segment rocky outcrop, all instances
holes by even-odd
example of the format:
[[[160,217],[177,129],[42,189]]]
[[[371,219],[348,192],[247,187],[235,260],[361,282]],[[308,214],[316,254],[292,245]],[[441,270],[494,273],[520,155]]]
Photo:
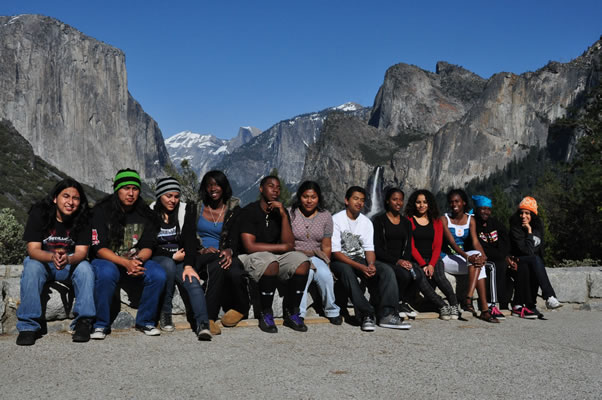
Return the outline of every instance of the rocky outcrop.
[[[272,169],[277,168],[279,176],[288,184],[294,186],[300,183],[303,171],[307,149],[318,140],[324,120],[331,113],[350,115],[356,115],[362,118],[366,118],[369,110],[359,105],[351,103],[347,103],[340,106],[326,109],[319,112],[301,115],[288,120],[281,121],[247,143],[224,157],[216,167],[225,171],[233,187],[235,193],[245,202],[253,200],[257,197],[257,185],[260,179],[270,173]]]
[[[10,120],[16,128],[31,144],[36,155],[77,179],[106,191],[110,189],[112,179],[117,169],[128,167],[137,169],[143,178],[156,176],[170,160],[157,124],[128,92],[124,52],[83,34],[75,29],[52,18],[36,15],[22,15],[14,17],[0,17],[0,117]]]
[[[255,127],[249,126],[241,127],[240,126],[237,136],[228,141],[228,152],[232,152],[235,149],[249,142],[254,138],[260,135],[262,132],[261,130]]]
[[[461,118],[479,97],[485,87],[486,81],[482,78],[461,67],[452,65],[444,62],[439,62],[435,73],[428,72],[412,65],[400,64],[391,67],[386,73],[384,82],[377,94],[370,120],[370,124],[385,132],[388,136],[407,135],[433,135],[447,123]]]
[[[332,190],[328,204],[333,208],[340,208],[346,185],[351,184],[365,185],[369,176],[377,166],[384,166],[383,184],[401,185],[407,192],[424,186],[436,192],[454,186],[463,186],[472,179],[483,178],[504,167],[512,160],[524,157],[532,146],[545,147],[551,122],[565,115],[568,107],[578,107],[584,94],[600,81],[601,42],[597,42],[581,56],[566,64],[552,62],[537,71],[521,74],[499,73],[485,81],[464,69],[439,62],[436,75],[402,63],[390,68],[376,97],[369,125],[360,119],[336,118],[324,125],[321,140],[309,149],[303,178],[319,178],[319,182]]]

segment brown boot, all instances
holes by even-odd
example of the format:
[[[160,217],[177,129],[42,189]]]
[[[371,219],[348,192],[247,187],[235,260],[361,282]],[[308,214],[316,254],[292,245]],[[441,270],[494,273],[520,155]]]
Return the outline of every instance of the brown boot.
[[[209,329],[211,334],[215,336],[215,335],[219,335],[221,334],[221,330],[219,326],[216,324],[214,320],[210,320],[209,323]]]
[[[244,315],[237,311],[233,309],[230,309],[222,316],[221,321],[223,326],[226,327],[234,327],[241,321],[244,316]]]

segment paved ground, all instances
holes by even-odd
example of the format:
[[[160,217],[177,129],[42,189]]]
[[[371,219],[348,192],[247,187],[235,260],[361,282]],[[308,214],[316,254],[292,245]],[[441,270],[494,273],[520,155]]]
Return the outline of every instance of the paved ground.
[[[252,326],[229,329],[209,343],[196,341],[191,331],[182,330],[152,338],[133,331],[113,333],[105,340],[74,345],[67,333],[52,333],[41,339],[32,347],[15,346],[15,336],[0,336],[0,399],[39,398],[43,397],[67,399],[83,398],[92,399],[121,398],[127,399],[216,398],[390,398],[468,399],[495,398],[548,399],[601,399],[602,392],[602,312],[573,311],[566,306],[559,311],[546,313],[547,321],[530,321],[509,317],[496,327],[473,318],[466,322],[430,319],[414,321],[411,331],[378,330],[373,333],[362,333],[359,328],[346,325],[312,324],[305,335],[280,326],[279,334],[269,335]]]

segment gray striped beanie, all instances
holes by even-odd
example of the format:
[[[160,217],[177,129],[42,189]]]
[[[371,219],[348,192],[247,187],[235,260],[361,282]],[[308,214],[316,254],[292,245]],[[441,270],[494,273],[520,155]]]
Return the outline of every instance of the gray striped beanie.
[[[156,187],[155,191],[157,200],[164,194],[170,192],[176,192],[180,193],[181,191],[179,182],[175,178],[171,177],[165,177],[159,178],[156,182]]]

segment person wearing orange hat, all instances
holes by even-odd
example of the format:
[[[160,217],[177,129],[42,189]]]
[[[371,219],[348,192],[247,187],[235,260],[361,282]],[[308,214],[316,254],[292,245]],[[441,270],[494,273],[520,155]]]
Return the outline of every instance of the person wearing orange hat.
[[[538,208],[536,200],[528,195],[519,203],[517,211],[511,216],[510,221],[511,260],[510,267],[516,271],[516,286],[515,293],[512,303],[512,315],[527,319],[544,318],[542,314],[536,309],[536,301],[538,286],[542,291],[542,296],[545,300],[547,309],[554,309],[562,306],[558,300],[548,277],[543,260],[543,235],[544,231],[542,222],[538,215]]]

